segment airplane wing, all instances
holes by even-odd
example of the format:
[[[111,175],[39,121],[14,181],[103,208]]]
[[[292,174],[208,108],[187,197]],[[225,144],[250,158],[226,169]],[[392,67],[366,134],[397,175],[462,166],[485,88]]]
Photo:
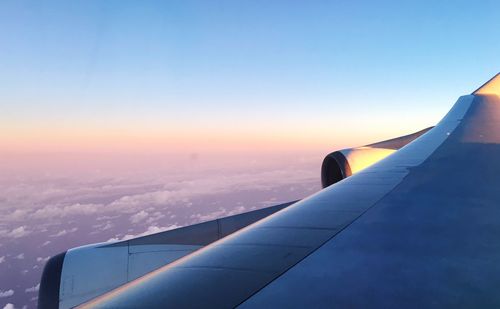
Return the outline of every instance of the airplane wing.
[[[323,190],[236,231],[172,262],[160,267],[80,305],[79,308],[234,308],[261,308],[348,307],[360,308],[455,307],[500,307],[500,299],[500,178],[500,74],[469,95],[460,97],[448,114],[434,127],[396,151],[396,143],[380,143],[333,153],[326,157],[322,167]]]

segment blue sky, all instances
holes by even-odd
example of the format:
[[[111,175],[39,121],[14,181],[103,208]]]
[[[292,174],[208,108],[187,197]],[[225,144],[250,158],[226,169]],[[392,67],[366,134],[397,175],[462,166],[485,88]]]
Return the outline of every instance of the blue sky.
[[[271,144],[285,140],[295,148],[370,142],[374,139],[410,132],[437,122],[460,95],[470,92],[500,70],[500,3],[492,1],[150,1],[0,1],[0,124],[5,142],[0,144],[10,150],[64,149],[73,147],[64,140],[87,140],[82,149],[91,146],[94,139],[111,146],[114,139],[136,141],[153,135],[166,144],[179,143],[173,136],[180,136],[185,146],[198,143],[197,133],[215,141],[213,145],[232,145],[237,138],[216,138],[234,131],[240,141],[258,145],[261,137]],[[49,140],[63,131],[68,134]]]

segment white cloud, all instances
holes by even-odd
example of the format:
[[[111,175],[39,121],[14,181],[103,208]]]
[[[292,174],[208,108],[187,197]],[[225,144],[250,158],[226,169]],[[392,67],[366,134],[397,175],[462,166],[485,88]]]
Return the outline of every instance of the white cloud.
[[[20,253],[20,254],[14,257],[17,259],[24,259],[24,253]]]
[[[226,209],[222,208],[219,209],[219,210],[211,212],[212,213],[206,214],[202,214],[200,213],[191,215],[190,218],[195,219],[196,219],[197,222],[202,222],[209,221],[222,217],[226,214]]]
[[[46,241],[40,246],[42,247],[46,246],[52,242],[50,241]]]
[[[231,209],[229,209],[229,210],[221,206],[218,210],[210,212],[211,213],[205,214],[199,213],[190,215],[192,216],[189,218],[197,220],[194,222],[204,222],[214,220],[223,217],[230,216],[242,213],[248,210],[242,205],[239,206]]]
[[[143,210],[133,215],[128,219],[134,224],[138,223],[142,221],[148,217],[148,213],[145,211]]]
[[[165,215],[160,212],[155,212],[154,214],[150,216],[146,222],[149,224],[153,224],[159,220],[160,219],[165,217]]]
[[[180,227],[174,224],[167,227],[149,226],[147,230],[144,232],[135,235],[129,234],[126,235],[121,238],[116,237],[110,239],[106,242],[113,242],[126,240],[134,238],[139,237],[145,236],[161,232],[174,229]]]
[[[99,204],[83,204],[78,203],[66,206],[61,206],[49,205],[37,210],[33,215],[34,218],[41,219],[51,218],[58,217],[63,217],[77,215],[88,215],[93,214],[102,209],[103,205]]]
[[[26,227],[24,226],[20,226],[16,228],[15,228],[9,232],[4,230],[0,232],[0,236],[3,236],[9,238],[19,238],[27,235],[30,234],[30,231],[26,230]]]
[[[37,292],[39,291],[40,284],[38,282],[38,284],[30,288],[27,288],[25,291],[26,293]]]
[[[2,308],[5,309],[16,309],[16,308],[12,303],[8,303]],[[28,307],[27,305],[23,305],[25,306],[21,307],[21,309],[27,309]],[[17,308],[19,308],[18,306]]]
[[[278,186],[283,185],[301,183],[312,180],[309,175],[303,175],[295,170],[278,170],[263,172],[238,174],[229,176],[225,175],[213,175],[209,177],[180,182],[175,188],[167,190],[158,190],[123,196],[106,205],[105,210],[112,211],[120,210],[124,212],[131,212],[138,209],[154,206],[164,206],[182,202],[186,204],[193,198],[205,195],[212,195],[245,190],[269,190]]]
[[[114,226],[111,222],[112,221],[107,221],[102,223],[94,225],[93,224],[93,228],[97,229],[101,231],[104,231],[110,229]]]
[[[59,237],[67,234],[68,233],[66,229],[64,229],[60,231],[55,234],[49,235],[49,237]]]
[[[101,226],[101,231],[104,231],[112,228],[113,226],[113,224],[109,221],[107,221],[105,225],[102,228]]]
[[[44,178],[42,182],[26,182],[22,184],[13,185],[6,199],[11,203],[17,205],[22,204],[25,209],[13,209],[1,219],[21,220],[31,217],[33,219],[62,218],[70,216],[99,214],[98,220],[109,220],[122,213],[135,214],[129,218],[137,222],[145,222],[152,225],[157,225],[157,220],[150,218],[157,207],[164,207],[181,202],[187,206],[195,199],[205,195],[214,195],[245,190],[269,190],[279,186],[301,184],[315,182],[317,177],[301,163],[282,168],[264,171],[260,170],[243,172],[239,171],[229,174],[225,170],[223,174],[219,173],[203,174],[196,178],[189,174],[171,175],[167,177],[151,179],[148,174],[142,179],[134,178],[134,183],[130,183],[129,179],[116,178],[108,179],[104,182],[101,178],[84,180],[68,177],[68,181],[63,184],[50,178]],[[0,232],[0,237],[8,234],[12,237],[17,234],[5,230]],[[44,207],[32,211],[32,205],[44,205]],[[144,219],[141,209],[150,214]],[[177,181],[180,179],[190,179],[185,181]],[[112,216],[108,213],[114,212]]]
[[[0,264],[4,262],[5,262],[5,256],[0,256]]]
[[[78,230],[78,228],[74,227],[76,228],[73,228],[69,230],[64,229],[55,234],[49,236],[52,237],[59,237],[67,234],[70,233],[74,232]]]
[[[3,298],[12,296],[14,294],[14,290],[10,289],[5,291],[0,290],[0,298]]]
[[[113,216],[101,216],[96,218],[97,221],[108,220],[112,219],[116,219],[116,218],[120,217],[120,215],[117,215]]]
[[[44,258],[42,257],[37,257],[36,261],[38,262],[45,263],[50,259],[50,256],[48,256]]]
[[[5,220],[12,221],[18,220],[25,219],[28,212],[26,209],[17,209],[12,212],[8,214],[4,217]]]

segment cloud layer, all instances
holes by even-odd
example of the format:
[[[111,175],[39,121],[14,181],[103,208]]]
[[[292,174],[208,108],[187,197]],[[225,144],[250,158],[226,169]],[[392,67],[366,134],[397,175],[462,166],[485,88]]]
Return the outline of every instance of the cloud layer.
[[[290,165],[286,162],[260,164],[249,160],[236,165],[229,162],[221,166],[198,167],[195,163],[188,167],[170,166],[146,171],[140,167],[135,170],[127,169],[127,176],[97,171],[89,174],[77,173],[62,175],[45,170],[39,174],[0,176],[0,267],[0,296],[9,302],[8,306],[22,308],[25,304],[34,307],[42,269],[48,258],[70,248],[92,243],[125,240],[231,215],[301,198],[319,189],[319,181],[315,169],[310,160],[297,161]]]

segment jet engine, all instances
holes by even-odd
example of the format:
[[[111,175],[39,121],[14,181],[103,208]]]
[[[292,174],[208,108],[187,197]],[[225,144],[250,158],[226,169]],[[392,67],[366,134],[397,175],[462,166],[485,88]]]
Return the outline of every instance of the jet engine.
[[[420,131],[407,135],[380,142],[359,147],[345,149],[332,152],[325,157],[322,164],[321,173],[321,178],[323,189],[341,180],[350,176],[379,161],[413,141],[433,128],[429,127]]]

